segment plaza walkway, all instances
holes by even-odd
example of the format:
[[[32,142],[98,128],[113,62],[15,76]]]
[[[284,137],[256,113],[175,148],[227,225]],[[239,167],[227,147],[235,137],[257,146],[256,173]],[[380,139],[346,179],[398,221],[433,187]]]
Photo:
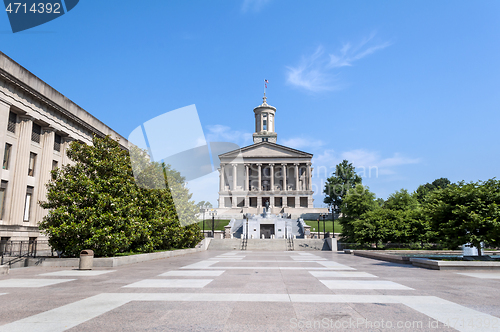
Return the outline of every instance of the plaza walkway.
[[[90,271],[40,267],[11,270],[9,275],[0,276],[0,331],[295,331],[500,331],[499,272],[483,271],[460,273],[456,271],[435,271],[378,261],[341,253],[314,251],[305,252],[207,251],[190,255],[107,269],[100,268]]]

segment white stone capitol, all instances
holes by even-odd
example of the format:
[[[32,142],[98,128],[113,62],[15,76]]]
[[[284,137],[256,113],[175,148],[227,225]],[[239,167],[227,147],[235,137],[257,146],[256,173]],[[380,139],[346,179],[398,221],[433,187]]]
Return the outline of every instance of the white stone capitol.
[[[312,154],[301,151],[277,144],[277,134],[275,130],[275,118],[276,108],[267,104],[265,95],[262,104],[254,108],[255,118],[255,132],[252,136],[255,144],[219,155],[220,163],[219,174],[220,180],[218,206],[218,212],[219,218],[241,218],[246,214],[260,214],[268,202],[270,214],[285,214],[294,218],[301,217],[305,219],[317,218],[319,213],[328,213],[327,209],[313,207],[312,173],[311,162]]]

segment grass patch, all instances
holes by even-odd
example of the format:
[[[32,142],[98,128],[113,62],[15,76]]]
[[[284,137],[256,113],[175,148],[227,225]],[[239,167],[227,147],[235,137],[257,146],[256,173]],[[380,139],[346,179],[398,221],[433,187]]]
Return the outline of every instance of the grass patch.
[[[230,220],[219,219],[215,219],[214,222],[215,230],[223,231],[225,226],[226,226],[229,224]],[[210,219],[206,219],[205,221],[205,225],[204,227],[205,231],[210,230],[211,232],[212,228],[212,220]],[[201,230],[203,230],[203,221],[202,221],[198,223],[198,224]]]
[[[318,230],[318,221],[316,220],[304,220],[304,221],[307,225],[311,226],[311,233],[317,232]],[[325,220],[325,224],[326,232],[330,232],[330,234],[333,230],[333,224],[332,220]],[[335,224],[335,233],[340,233],[342,232],[342,228],[339,222],[336,219]],[[320,220],[320,227],[319,232],[324,232],[323,226],[323,222],[324,221]],[[314,232],[313,230],[314,227]]]

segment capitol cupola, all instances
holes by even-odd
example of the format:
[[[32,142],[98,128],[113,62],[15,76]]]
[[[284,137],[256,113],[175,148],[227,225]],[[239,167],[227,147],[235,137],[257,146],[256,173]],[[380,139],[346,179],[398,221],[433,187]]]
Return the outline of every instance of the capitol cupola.
[[[275,116],[276,108],[267,104],[267,97],[264,95],[262,104],[254,108],[255,118],[255,132],[253,135],[253,139],[254,143],[267,142],[276,143],[277,139],[277,135],[275,131]]]

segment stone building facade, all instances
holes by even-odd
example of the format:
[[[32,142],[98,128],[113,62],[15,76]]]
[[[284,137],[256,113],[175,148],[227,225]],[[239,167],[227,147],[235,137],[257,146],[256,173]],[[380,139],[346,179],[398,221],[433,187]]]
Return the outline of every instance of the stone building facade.
[[[264,207],[268,205],[272,214],[286,213],[294,217],[314,218],[320,213],[327,213],[327,209],[319,208],[314,208],[312,184],[312,154],[277,144],[277,134],[275,130],[275,122],[276,108],[267,104],[266,97],[264,97],[263,103],[254,109],[255,117],[255,132],[253,136],[254,144],[246,147],[219,155],[220,162],[219,175],[220,180],[218,205],[220,218],[229,217],[239,217],[243,214],[250,213],[254,214],[261,213]]]
[[[37,224],[47,213],[37,202],[45,200],[46,194],[45,184],[50,180],[50,170],[70,162],[65,153],[71,141],[77,140],[91,145],[94,134],[101,137],[108,135],[118,140],[125,149],[128,145],[127,140],[7,56],[0,51],[0,154],[3,158],[3,166],[1,171],[0,200],[0,240],[33,240],[41,237]]]

